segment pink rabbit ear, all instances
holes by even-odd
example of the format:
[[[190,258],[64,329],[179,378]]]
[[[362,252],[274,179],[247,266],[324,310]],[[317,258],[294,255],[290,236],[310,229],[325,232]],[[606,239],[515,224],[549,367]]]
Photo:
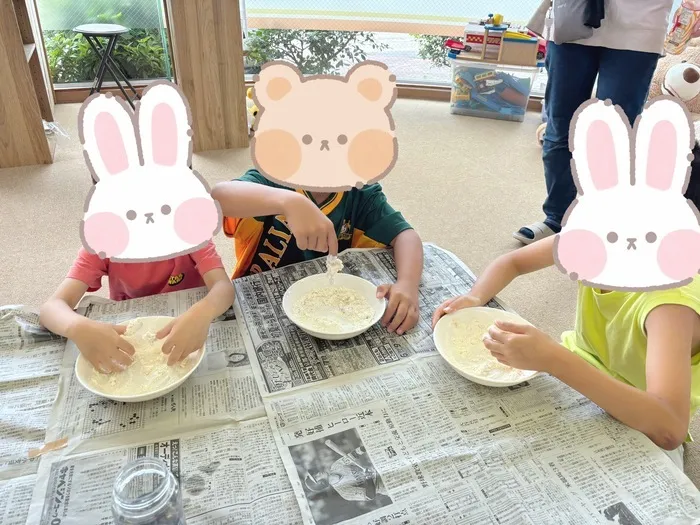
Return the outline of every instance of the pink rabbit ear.
[[[133,115],[122,100],[112,96],[97,95],[90,98],[84,103],[79,115],[79,130],[80,140],[83,145],[86,158],[94,179],[98,181],[108,176],[113,176],[127,171],[132,167],[139,165],[138,147],[135,138],[133,119]]]
[[[146,89],[137,109],[139,133],[144,159],[144,164],[171,167],[179,166],[186,167],[190,165],[192,149],[191,138],[191,116],[187,102],[177,86],[169,82],[156,82]]]
[[[583,194],[608,190],[622,183],[628,183],[630,174],[630,127],[621,110],[608,102],[593,100],[582,105],[574,116],[570,130],[570,148],[572,152],[574,176],[579,192]]]
[[[687,110],[672,97],[659,97],[653,101],[642,114],[635,129],[635,178],[637,184],[645,184],[650,188],[662,191],[671,191],[683,193],[690,167],[689,158],[694,138],[694,131]]]

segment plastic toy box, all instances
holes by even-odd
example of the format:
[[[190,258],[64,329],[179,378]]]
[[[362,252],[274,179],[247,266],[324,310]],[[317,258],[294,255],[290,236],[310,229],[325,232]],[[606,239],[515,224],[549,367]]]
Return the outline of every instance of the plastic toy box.
[[[451,113],[455,114],[514,121],[523,121],[535,77],[538,71],[537,67],[517,66],[460,59],[452,59]]]

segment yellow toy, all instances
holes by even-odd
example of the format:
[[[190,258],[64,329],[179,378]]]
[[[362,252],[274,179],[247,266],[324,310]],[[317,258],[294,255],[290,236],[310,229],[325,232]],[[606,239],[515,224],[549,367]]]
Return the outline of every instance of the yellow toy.
[[[253,87],[249,87],[246,95],[247,99],[246,101],[248,113],[248,120],[249,128],[252,133],[253,127],[254,121],[258,113],[259,109],[255,104],[253,100]]]

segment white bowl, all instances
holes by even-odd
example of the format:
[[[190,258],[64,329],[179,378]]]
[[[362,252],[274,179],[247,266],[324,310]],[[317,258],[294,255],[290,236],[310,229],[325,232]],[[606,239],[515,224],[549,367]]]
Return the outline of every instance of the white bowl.
[[[509,321],[524,324],[530,324],[518,315],[498,309],[485,307],[475,307],[462,309],[442,317],[436,325],[433,334],[433,340],[438,351],[448,364],[460,375],[480,385],[492,387],[505,387],[517,385],[531,379],[536,376],[539,372],[529,371],[516,381],[500,381],[476,375],[452,360],[448,351],[452,333],[451,320],[459,320],[463,322],[471,322],[491,324],[498,320]]]
[[[75,374],[80,384],[87,390],[98,396],[120,402],[140,402],[152,400],[165,395],[182,385],[193,373],[202,362],[205,352],[204,345],[199,351],[187,357],[187,359],[194,359],[195,363],[191,370],[181,378],[165,387],[145,393],[136,395],[124,396],[115,395],[104,393],[98,390],[91,385],[90,378],[95,369],[89,361],[79,354],[75,367]],[[142,320],[148,320],[155,325],[154,328],[160,329],[172,321],[173,317],[157,316],[136,318]],[[128,324],[130,320],[119,324],[124,325]]]
[[[369,281],[353,275],[340,273],[334,276],[333,286],[345,287],[357,291],[365,298],[374,310],[374,316],[365,326],[352,331],[336,333],[326,333],[315,331],[297,320],[293,311],[294,304],[306,294],[316,289],[330,286],[328,275],[324,273],[310,276],[293,283],[284,294],[282,303],[285,314],[291,321],[303,331],[316,338],[328,340],[343,340],[358,336],[366,331],[381,319],[386,309],[386,300],[376,298],[377,287]]]

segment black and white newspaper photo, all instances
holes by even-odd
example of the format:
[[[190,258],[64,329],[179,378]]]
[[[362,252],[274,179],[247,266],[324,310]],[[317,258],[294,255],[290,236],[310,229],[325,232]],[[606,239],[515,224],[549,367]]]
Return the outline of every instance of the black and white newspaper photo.
[[[289,451],[295,465],[316,525],[333,525],[368,513],[392,503],[385,486],[372,461],[356,429],[350,429],[304,443],[290,446]]]

